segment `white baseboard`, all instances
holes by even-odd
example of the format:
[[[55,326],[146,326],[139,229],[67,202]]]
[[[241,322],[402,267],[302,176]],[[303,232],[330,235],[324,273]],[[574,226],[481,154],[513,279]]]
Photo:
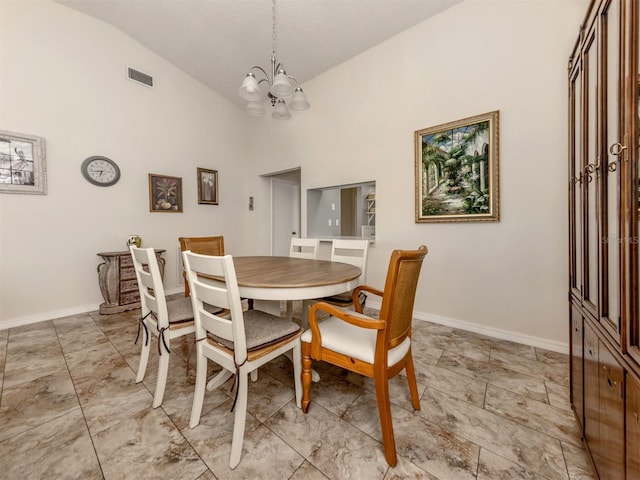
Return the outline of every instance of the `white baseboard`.
[[[418,311],[414,311],[414,318],[420,320],[473,332],[496,338],[501,339],[565,354],[569,354],[569,345],[564,343],[527,335],[474,323],[428,313]],[[0,330],[11,328],[83,313],[98,311],[99,304],[76,307],[3,321],[0,321]],[[183,287],[179,286],[165,291],[166,296],[184,292]],[[367,305],[378,310],[382,304],[369,298]]]
[[[80,306],[56,311],[46,312],[34,315],[6,320],[0,320],[0,330],[46,321],[79,314],[98,311],[100,304],[95,304],[91,305]],[[179,286],[174,288],[165,290],[165,295],[170,295],[184,292],[184,287]]]
[[[0,330],[21,326],[64,317],[95,311],[99,309],[99,304],[88,305],[69,308],[61,310],[48,312],[7,320],[0,321]]]
[[[522,334],[516,332],[500,329],[479,324],[423,312],[415,311],[413,315],[414,319],[425,321],[463,330],[473,332],[491,337],[540,348],[564,354],[569,354],[569,344]],[[367,306],[377,309],[381,306],[380,302],[372,302],[368,301]]]

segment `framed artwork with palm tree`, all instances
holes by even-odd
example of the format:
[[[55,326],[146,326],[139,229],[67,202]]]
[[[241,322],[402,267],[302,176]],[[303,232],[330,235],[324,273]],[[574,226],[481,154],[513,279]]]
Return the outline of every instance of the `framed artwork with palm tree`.
[[[477,221],[499,221],[499,151],[498,144],[499,112],[495,111],[416,131],[414,137],[415,143],[415,223]]]
[[[46,162],[45,157],[45,141],[43,137],[0,130],[0,193],[47,194]]]
[[[163,212],[180,213],[183,211],[182,178],[170,176],[154,174],[149,174],[149,199],[151,212]]]
[[[197,168],[198,196],[198,204],[218,205],[218,173],[216,170],[212,170],[201,168]]]

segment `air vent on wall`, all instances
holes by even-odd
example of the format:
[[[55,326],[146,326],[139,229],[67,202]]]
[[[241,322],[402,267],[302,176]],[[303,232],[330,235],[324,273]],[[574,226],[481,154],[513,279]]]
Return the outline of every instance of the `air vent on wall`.
[[[136,82],[149,87],[153,88],[153,77],[149,75],[134,69],[130,67],[127,67],[127,74],[129,79]]]

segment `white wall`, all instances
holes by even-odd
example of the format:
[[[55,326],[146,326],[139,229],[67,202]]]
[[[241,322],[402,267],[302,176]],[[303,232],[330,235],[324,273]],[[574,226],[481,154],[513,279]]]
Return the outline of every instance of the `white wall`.
[[[139,233],[145,245],[167,248],[166,288],[176,287],[174,242],[180,234],[223,233],[230,253],[270,253],[269,180],[258,175],[302,166],[302,217],[306,224],[306,189],[376,180],[376,245],[370,251],[368,282],[382,287],[390,250],[428,244],[429,250],[415,304],[417,316],[560,350],[567,346],[566,103],[566,64],[589,0],[468,0],[304,84],[313,108],[285,122],[251,118],[118,31],[98,21],[44,0],[21,2],[2,0],[0,4],[0,128],[43,136],[47,141],[49,195],[0,195],[0,328],[25,319],[45,318],[93,307],[102,301],[96,281],[97,251],[121,250],[128,234]],[[414,224],[414,130],[500,109],[500,223]],[[184,214],[148,213],[147,173],[183,176],[185,199]],[[104,189],[90,185],[80,176],[79,165],[87,155],[103,154],[118,161],[124,173],[118,185]],[[197,206],[195,172],[197,166],[219,169],[221,206]],[[154,75],[158,87],[150,91],[124,79],[125,64]],[[255,196],[254,211],[247,211],[248,196]]]
[[[467,0],[304,84],[312,106],[309,111],[296,114],[288,124],[259,120],[252,125],[255,143],[252,159],[259,174],[302,165],[303,219],[306,223],[306,189],[375,179],[376,183],[376,245],[370,252],[368,283],[382,287],[391,249],[428,245],[430,252],[423,268],[415,305],[419,317],[558,350],[568,350],[566,159],[567,155],[566,70],[567,61],[587,7],[588,0],[526,1],[500,0]],[[500,110],[500,223],[415,224],[414,220],[414,131],[493,110]],[[265,221],[253,224],[254,234],[262,239],[269,228]],[[259,199],[266,192],[261,181],[251,185]],[[271,152],[271,158],[265,161],[265,152]],[[295,75],[295,65],[288,68]]]
[[[245,197],[239,187],[244,176],[242,143],[245,119],[244,113],[144,47],[107,24],[50,1],[0,1],[0,129],[37,135],[46,138],[48,178],[48,195],[0,195],[0,327],[94,308],[103,301],[98,286],[96,268],[99,262],[96,252],[124,250],[126,237],[135,233],[142,236],[143,245],[167,249],[165,285],[169,290],[177,288],[176,247],[179,235],[223,234],[229,253],[241,253],[244,247],[242,220],[246,216]],[[184,213],[150,213],[148,201],[148,172],[183,177]],[[105,155],[118,162],[123,174],[119,183],[109,188],[93,187],[80,174],[80,164],[89,155]],[[197,205],[196,166],[219,170],[220,206]],[[153,90],[127,80],[125,70],[128,65],[153,75],[157,86]]]

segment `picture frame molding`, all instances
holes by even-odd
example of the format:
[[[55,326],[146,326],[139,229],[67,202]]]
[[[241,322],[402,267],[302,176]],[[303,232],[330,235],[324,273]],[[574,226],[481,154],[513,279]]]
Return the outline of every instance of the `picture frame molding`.
[[[34,194],[47,195],[47,178],[45,137],[2,130],[0,130],[0,142],[5,141],[27,143],[31,145],[31,153],[33,164],[33,185],[28,185],[8,183],[0,183],[0,193],[27,194]],[[11,163],[11,153],[9,153],[10,157],[9,162],[9,166]],[[11,167],[6,170],[11,170]]]
[[[470,222],[500,221],[499,208],[499,110],[489,112],[414,131],[415,167],[415,223]],[[482,123],[489,121],[487,136],[488,144],[487,163],[488,171],[488,213],[470,213],[438,214],[428,215],[423,213],[423,164],[422,160],[423,152],[423,137]]]
[[[169,213],[183,213],[183,200],[182,177],[159,174],[153,174],[148,174],[149,188],[149,206],[150,212]],[[169,195],[168,191],[163,196],[154,193],[158,188],[158,182],[163,179],[176,180],[176,193],[173,195]],[[161,207],[160,204],[161,197],[165,197],[164,201],[171,204],[171,206],[167,208]],[[167,201],[166,196],[175,196],[175,206],[171,201]]]
[[[208,169],[198,167],[197,170],[198,204],[213,205],[218,205],[219,203],[218,174],[218,170]],[[214,179],[213,184],[213,198],[209,200],[205,198],[206,194],[204,182],[205,174],[212,174]]]

